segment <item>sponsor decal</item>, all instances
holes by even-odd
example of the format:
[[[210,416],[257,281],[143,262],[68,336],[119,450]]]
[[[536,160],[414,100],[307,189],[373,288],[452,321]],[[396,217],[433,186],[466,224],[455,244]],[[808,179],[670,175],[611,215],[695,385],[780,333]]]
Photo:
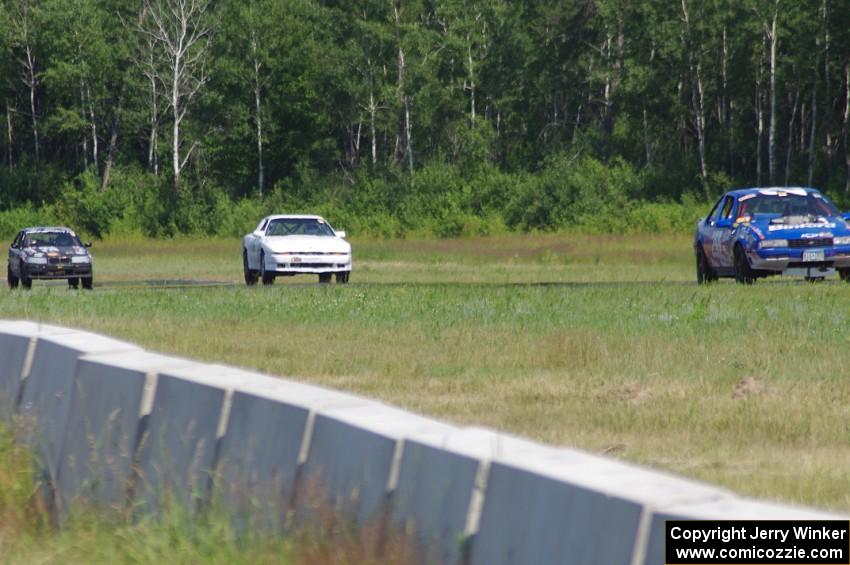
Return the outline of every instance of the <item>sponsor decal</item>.
[[[802,223],[804,224],[784,225],[783,224],[771,225],[767,229],[771,232],[776,231],[788,230],[807,229],[812,229],[825,228],[834,229],[837,225],[834,223]]]

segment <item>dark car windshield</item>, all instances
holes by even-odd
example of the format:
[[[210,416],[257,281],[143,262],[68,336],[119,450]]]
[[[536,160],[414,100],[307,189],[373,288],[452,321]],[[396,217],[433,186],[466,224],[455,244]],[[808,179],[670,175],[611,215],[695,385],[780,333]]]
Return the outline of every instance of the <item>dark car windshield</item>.
[[[839,216],[840,212],[829,200],[822,196],[809,193],[805,195],[781,192],[774,194],[758,194],[754,196],[745,196],[739,199],[740,205],[738,216],[757,215],[762,214],[777,217],[806,216],[823,217]]]
[[[334,236],[335,234],[328,224],[323,220],[311,218],[284,218],[272,220],[269,224],[266,231],[266,236],[312,235],[319,236]]]
[[[63,247],[82,246],[80,240],[75,236],[67,232],[37,232],[27,234],[26,239],[26,245],[36,247]]]

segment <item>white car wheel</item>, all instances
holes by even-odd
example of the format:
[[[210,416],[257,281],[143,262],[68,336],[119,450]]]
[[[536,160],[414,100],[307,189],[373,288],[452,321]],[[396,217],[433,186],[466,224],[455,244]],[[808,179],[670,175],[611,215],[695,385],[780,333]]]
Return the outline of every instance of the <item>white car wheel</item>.
[[[258,278],[256,271],[250,269],[248,261],[247,250],[243,250],[243,262],[244,280],[248,286],[252,286],[256,285]]]
[[[267,273],[266,269],[265,260],[265,256],[263,252],[261,252],[260,257],[260,277],[262,281],[263,285],[270,285],[274,283],[275,275],[272,273]]]

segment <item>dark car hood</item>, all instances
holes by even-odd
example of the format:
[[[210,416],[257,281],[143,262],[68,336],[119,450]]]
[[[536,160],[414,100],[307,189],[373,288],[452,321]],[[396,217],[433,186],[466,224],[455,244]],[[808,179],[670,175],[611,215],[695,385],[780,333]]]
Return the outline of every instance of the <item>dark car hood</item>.
[[[823,218],[813,219],[807,217],[791,218],[786,218],[787,222],[781,223],[768,217],[761,218],[757,217],[749,222],[750,227],[757,231],[762,238],[773,239],[792,239],[822,237],[837,237],[850,235],[850,225],[841,217],[834,216]]]

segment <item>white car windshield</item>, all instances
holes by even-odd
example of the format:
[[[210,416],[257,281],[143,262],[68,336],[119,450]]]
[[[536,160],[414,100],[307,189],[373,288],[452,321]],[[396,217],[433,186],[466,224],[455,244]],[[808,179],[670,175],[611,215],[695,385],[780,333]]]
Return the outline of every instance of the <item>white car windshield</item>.
[[[753,215],[753,216],[761,214],[776,217],[796,217],[801,216],[826,217],[839,216],[840,213],[831,202],[824,197],[811,194],[803,195],[784,193],[780,195],[766,195],[760,194],[748,199],[742,199],[738,216]]]
[[[335,236],[334,232],[326,222],[320,219],[310,218],[284,218],[270,221],[265,234],[267,236],[313,235],[316,236]]]

